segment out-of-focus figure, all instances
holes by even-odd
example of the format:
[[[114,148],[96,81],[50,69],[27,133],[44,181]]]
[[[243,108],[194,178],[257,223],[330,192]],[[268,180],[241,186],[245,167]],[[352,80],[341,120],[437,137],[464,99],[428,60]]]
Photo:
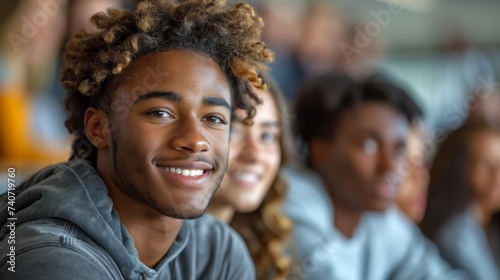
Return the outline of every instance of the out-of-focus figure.
[[[425,216],[421,225],[423,232],[437,244],[442,254],[453,266],[465,270],[475,279],[481,280],[494,279],[500,279],[500,127],[498,123],[479,119],[471,119],[449,135],[441,145],[431,168],[431,177],[429,187],[429,201]]]
[[[360,80],[375,76],[375,77],[382,76],[381,63],[385,54],[385,47],[383,38],[377,36],[371,37],[367,36],[361,28],[363,25],[360,23],[351,23],[350,25],[346,25],[344,40],[337,58],[340,70],[341,69],[355,79]]]
[[[422,219],[424,215],[427,201],[427,194],[429,179],[429,168],[427,159],[429,156],[430,150],[426,150],[426,148],[423,144],[426,139],[430,139],[430,134],[427,125],[420,119],[413,121],[408,137],[406,154],[407,172],[403,181],[401,184],[399,193],[396,201],[399,208],[409,219],[418,224]]]
[[[407,137],[411,123],[419,113],[420,109],[403,89],[388,81],[376,80],[357,81],[339,73],[329,73],[311,80],[304,86],[297,96],[295,111],[295,130],[307,151],[306,160],[309,170],[293,168],[285,170],[289,183],[289,190],[285,204],[285,212],[294,222],[293,246],[297,249],[293,274],[300,279],[384,280],[389,279],[466,279],[463,274],[450,268],[441,258],[437,250],[421,233],[416,225],[405,218],[395,205],[399,185],[405,174],[400,172],[404,162]]]
[[[344,39],[344,34],[345,28],[344,19],[341,12],[329,2],[319,2],[311,5],[303,22],[303,30],[299,45],[297,47],[297,55],[303,72],[306,77],[316,76],[339,68],[338,58],[340,53],[340,44]]]
[[[295,52],[298,45],[301,44],[301,35],[303,31],[303,27],[302,22],[307,10],[308,0],[266,0],[260,2],[259,9],[265,23],[263,30],[263,39],[275,53],[275,62],[272,66],[271,73],[283,90],[284,95],[287,100],[291,100],[295,93],[302,79],[302,73]]]
[[[65,140],[58,137],[62,135],[66,136],[64,129],[52,129],[52,124],[61,115],[61,123],[55,124],[58,128],[63,121],[64,115],[61,104],[56,104],[52,100],[45,98],[47,89],[56,71],[55,63],[64,32],[66,5],[55,1],[40,1],[26,0],[24,1],[7,1],[4,7],[8,10],[5,16],[0,19],[1,34],[5,34],[0,40],[0,108],[0,159],[0,165],[16,166],[20,169],[20,177],[29,169],[66,159],[68,150],[65,146]],[[42,109],[46,105],[52,109]]]

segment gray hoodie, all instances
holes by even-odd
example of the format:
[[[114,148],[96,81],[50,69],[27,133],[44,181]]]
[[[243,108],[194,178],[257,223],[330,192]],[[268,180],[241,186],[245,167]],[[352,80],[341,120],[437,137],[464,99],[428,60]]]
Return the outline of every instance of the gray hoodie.
[[[9,205],[7,193],[0,197],[0,261],[0,279],[188,279],[255,279],[254,267],[245,245],[240,237],[226,225],[206,215],[197,219],[184,221],[182,228],[169,251],[153,270],[140,262],[133,240],[120,220],[103,182],[93,167],[87,161],[75,160],[62,164],[48,167],[33,176],[16,188],[14,202]],[[13,207],[16,215],[10,216],[8,206]]]

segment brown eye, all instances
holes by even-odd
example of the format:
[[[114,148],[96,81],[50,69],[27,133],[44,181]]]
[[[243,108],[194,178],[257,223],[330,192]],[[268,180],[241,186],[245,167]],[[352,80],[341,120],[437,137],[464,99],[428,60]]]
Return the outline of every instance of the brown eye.
[[[210,115],[212,116],[207,116],[202,119],[202,120],[210,122],[216,124],[225,125],[229,123],[221,116],[217,115]]]
[[[164,118],[173,117],[171,113],[169,111],[160,109],[157,109],[147,112],[147,115],[154,117],[160,118]]]

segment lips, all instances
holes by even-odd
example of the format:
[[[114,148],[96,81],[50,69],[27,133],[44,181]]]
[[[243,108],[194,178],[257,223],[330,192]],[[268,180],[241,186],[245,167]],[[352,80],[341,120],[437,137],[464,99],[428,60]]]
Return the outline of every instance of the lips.
[[[397,193],[397,188],[395,185],[386,183],[380,183],[376,185],[374,189],[376,195],[381,198],[388,199],[392,199],[396,197]]]
[[[254,173],[242,172],[232,172],[231,174],[235,179],[243,181],[250,183],[256,183],[259,181],[259,177],[258,175]]]
[[[251,170],[233,170],[228,172],[228,174],[230,178],[234,185],[247,189],[252,189],[256,187],[260,182],[262,178],[262,177],[259,172],[258,172]]]

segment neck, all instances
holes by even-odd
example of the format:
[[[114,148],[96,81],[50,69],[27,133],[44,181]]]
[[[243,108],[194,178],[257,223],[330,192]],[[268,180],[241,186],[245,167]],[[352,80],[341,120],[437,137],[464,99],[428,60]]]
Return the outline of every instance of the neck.
[[[229,204],[223,203],[219,203],[219,201],[215,200],[213,200],[209,205],[208,210],[207,208],[208,213],[223,222],[227,224],[229,224],[233,217],[235,213],[235,209]]]
[[[334,225],[344,236],[348,238],[352,238],[356,229],[359,224],[362,217],[365,211],[354,211],[350,208],[345,206],[341,203],[334,201]]]
[[[132,238],[139,256],[139,260],[147,266],[153,269],[166,254],[171,247],[181,229],[183,224],[183,220],[173,218],[165,216],[148,206],[126,195],[112,182],[108,182],[104,179],[110,197],[113,202],[113,207],[117,212],[121,222],[125,227]]]

